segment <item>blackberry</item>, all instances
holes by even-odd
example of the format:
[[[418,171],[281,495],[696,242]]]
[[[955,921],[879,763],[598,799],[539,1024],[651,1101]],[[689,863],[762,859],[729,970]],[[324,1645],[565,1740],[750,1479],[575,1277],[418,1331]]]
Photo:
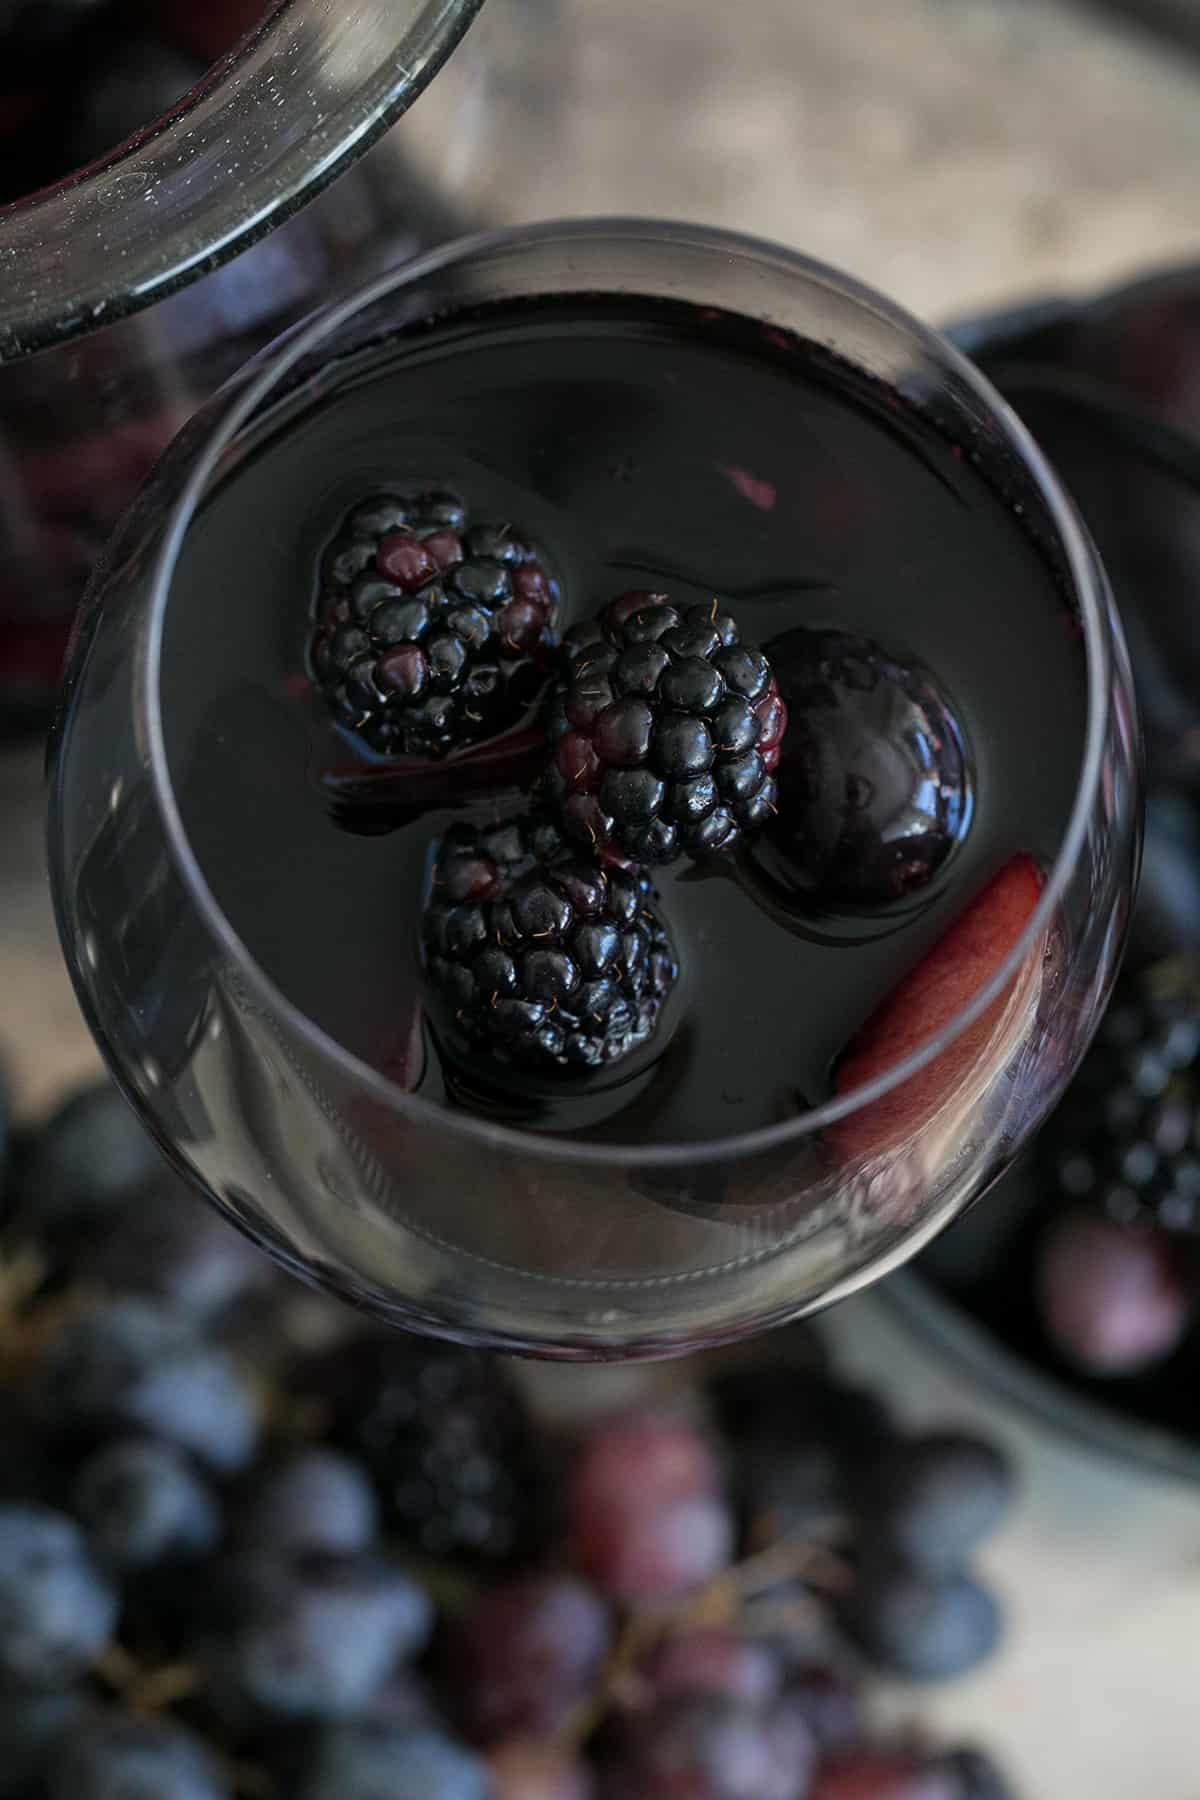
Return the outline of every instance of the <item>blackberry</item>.
[[[532,1425],[520,1396],[500,1365],[481,1353],[397,1334],[359,1338],[297,1369],[297,1392],[321,1397],[331,1413],[330,1437],[367,1468],[380,1500],[385,1530],[400,1541],[434,1557],[461,1555],[494,1563],[506,1561],[536,1544],[540,1522],[539,1478]]]
[[[427,492],[416,494],[378,493],[355,505],[324,552],[310,655],[311,672],[334,716],[382,754],[439,756],[504,729],[537,696],[554,636],[559,590],[535,546],[507,526],[468,524],[466,507],[453,495]]]
[[[679,971],[665,925],[655,908],[656,893],[646,874],[604,864],[567,844],[555,823],[525,814],[493,827],[455,826],[443,840],[436,854],[422,925],[423,954],[429,978],[465,1044],[504,1062],[571,1070],[611,1065],[648,1041]]]
[[[1167,1231],[1200,1237],[1200,968],[1180,959],[1123,978],[1095,1040],[1065,1100],[1039,1139],[1037,1156],[1046,1190],[1070,1202],[1094,1207],[1118,1225],[1154,1224]]]
[[[597,619],[570,629],[564,642],[565,670],[552,700],[550,727],[553,749],[546,785],[570,832],[600,852],[610,848],[641,864],[667,864],[684,854],[697,858],[730,850],[766,823],[775,807],[777,765],[787,717],[770,665],[759,650],[742,642],[736,621],[717,602],[678,609],[662,594],[630,592],[611,602]]]

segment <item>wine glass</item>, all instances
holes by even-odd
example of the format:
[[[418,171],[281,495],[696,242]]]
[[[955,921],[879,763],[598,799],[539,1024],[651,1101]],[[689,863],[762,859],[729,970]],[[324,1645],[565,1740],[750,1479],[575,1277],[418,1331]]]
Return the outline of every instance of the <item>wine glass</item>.
[[[566,1359],[664,1355],[734,1338],[793,1318],[847,1294],[909,1257],[1000,1174],[1064,1088],[1101,1014],[1123,942],[1138,853],[1138,739],[1127,660],[1101,566],[1069,500],[1023,426],[972,366],[936,334],[848,278],[769,244],[690,226],[594,221],[535,227],[458,243],[378,280],[294,330],[250,365],[181,432],[111,541],[83,609],[52,749],[51,875],[63,947],[83,1008],[121,1086],[173,1162],[240,1226],[295,1271],[397,1324],[492,1347]],[[388,1037],[369,1057],[299,1007],[255,954],[256,933],[307,915],[303,883],[282,884],[274,911],[233,917],[216,897],[193,826],[209,786],[204,767],[190,769],[186,794],[171,747],[180,714],[200,703],[216,653],[193,631],[188,657],[170,656],[181,557],[214,485],[232,475],[266,419],[307,418],[338,390],[361,352],[430,317],[529,295],[661,297],[739,313],[813,343],[902,396],[983,466],[1058,571],[1066,625],[1081,638],[1086,666],[1086,728],[1068,821],[1031,916],[1004,960],[892,1066],[786,1121],[696,1142],[618,1142],[549,1136],[423,1096],[420,982],[388,998]],[[290,724],[251,745],[236,704],[216,734],[258,800],[262,833],[232,847],[250,874],[286,852]],[[906,1084],[937,1069],[941,1085],[935,1113],[902,1130]],[[275,619],[241,622],[239,642],[279,640]],[[323,974],[338,948],[319,937],[311,954]]]

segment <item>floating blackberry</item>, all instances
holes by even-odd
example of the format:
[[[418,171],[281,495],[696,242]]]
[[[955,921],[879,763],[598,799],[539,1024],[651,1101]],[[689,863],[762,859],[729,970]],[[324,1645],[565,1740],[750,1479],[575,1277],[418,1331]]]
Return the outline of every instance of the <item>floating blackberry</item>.
[[[376,494],[353,508],[322,556],[316,618],[310,648],[311,671],[335,718],[358,731],[377,752],[398,755],[439,755],[502,730],[536,697],[553,640],[559,590],[534,546],[507,526],[468,523],[465,505],[451,494]]]
[[[331,1438],[360,1460],[370,1473],[380,1499],[385,1530],[430,1555],[465,1555],[503,1562],[532,1548],[541,1529],[540,1483],[532,1424],[519,1393],[498,1362],[478,1352],[395,1333],[357,1337],[302,1370],[297,1392],[310,1397],[315,1392],[331,1406]]]
[[[662,594],[630,592],[611,602],[597,619],[571,629],[564,642],[566,669],[553,698],[550,721],[553,753],[546,784],[569,832],[601,851],[610,848],[639,863],[666,864],[685,854],[698,857],[729,850],[773,816],[776,769],[787,716],[769,663],[758,649],[742,643],[737,623],[716,601],[679,610]]]
[[[1094,1205],[1117,1224],[1153,1223],[1166,1230],[1200,1237],[1200,968],[1188,961],[1171,961],[1123,978],[1095,1040],[1067,1097],[1038,1141],[1038,1156],[1047,1188],[1076,1204]]]
[[[565,842],[557,824],[534,815],[525,815],[489,828],[456,825],[437,848],[422,928],[423,953],[430,980],[465,1044],[505,1061],[548,1068],[594,1068],[618,1061],[650,1038],[679,969],[664,924],[655,907],[656,893],[646,874],[605,865]]]

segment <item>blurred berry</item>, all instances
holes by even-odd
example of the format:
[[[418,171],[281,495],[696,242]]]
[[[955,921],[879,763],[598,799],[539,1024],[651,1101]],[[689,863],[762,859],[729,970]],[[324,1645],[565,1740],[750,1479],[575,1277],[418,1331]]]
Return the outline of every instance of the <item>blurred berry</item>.
[[[107,1643],[117,1619],[118,1604],[115,1592],[90,1556],[82,1533],[73,1520],[43,1507],[11,1505],[0,1508],[0,1677],[31,1686],[63,1685],[84,1672]]]
[[[363,1710],[383,1687],[397,1664],[424,1646],[432,1619],[429,1598],[401,1568],[383,1558],[311,1559],[299,1563],[265,1554],[246,1554],[223,1567],[213,1602],[216,1616],[200,1647],[218,1709],[234,1720],[266,1714],[284,1718],[339,1719]]]
[[[50,1344],[45,1355],[42,1390],[48,1423],[54,1429],[80,1435],[102,1436],[131,1429],[164,1439],[192,1453],[221,1473],[232,1473],[249,1463],[258,1442],[259,1422],[253,1396],[227,1352],[203,1341],[191,1328],[154,1303],[130,1297],[118,1299],[66,1324]]]
[[[826,1664],[810,1663],[793,1668],[787,1675],[783,1700],[796,1708],[807,1725],[822,1756],[828,1756],[847,1750],[861,1739],[865,1724],[864,1709],[860,1691],[844,1673]]]
[[[807,1800],[961,1800],[952,1774],[907,1752],[890,1752],[866,1748],[852,1752],[821,1766]]]
[[[255,1473],[253,1490],[239,1522],[238,1537],[245,1545],[284,1554],[354,1555],[369,1549],[377,1537],[379,1508],[373,1487],[362,1466],[338,1451],[319,1446],[299,1451],[277,1467]]]
[[[93,1723],[74,1735],[54,1764],[47,1800],[232,1800],[232,1790],[225,1780],[216,1757],[200,1739],[172,1722],[116,1715]]]
[[[609,1646],[610,1626],[606,1608],[584,1583],[571,1576],[530,1574],[486,1589],[449,1637],[443,1664],[448,1701],[467,1737],[484,1745],[514,1736],[549,1735],[563,1724],[572,1707],[589,1691],[600,1671]]]
[[[297,1386],[303,1394],[325,1400],[333,1414],[330,1437],[367,1466],[379,1494],[386,1530],[433,1556],[469,1555],[488,1561],[507,1560],[537,1541],[539,1490],[532,1427],[522,1399],[498,1358],[394,1332],[360,1338],[296,1369]]]
[[[1190,1324],[1192,1298],[1181,1274],[1178,1250],[1163,1234],[1148,1230],[1133,1231],[1085,1214],[1070,1214],[1051,1223],[1038,1248],[1034,1287],[1044,1328],[1056,1350],[1090,1374],[1112,1376],[1134,1372],[1171,1355]]]
[[[22,1215],[34,1228],[43,1231],[52,1248],[55,1232],[99,1225],[149,1181],[163,1174],[163,1159],[132,1110],[112,1084],[105,1083],[76,1093],[57,1110],[38,1136],[22,1173],[19,1202]]]
[[[550,1744],[533,1739],[515,1739],[492,1750],[487,1758],[491,1779],[488,1800],[591,1800],[593,1785],[591,1773],[582,1763]]]
[[[838,1511],[862,1464],[877,1456],[893,1434],[889,1414],[874,1393],[834,1381],[818,1371],[770,1363],[725,1371],[709,1384],[710,1399],[731,1451],[733,1483],[746,1533],[754,1546]]]
[[[808,1791],[813,1759],[811,1746],[792,1736],[781,1739],[772,1732],[762,1711],[745,1703],[712,1695],[691,1695],[668,1701],[633,1722],[619,1780],[609,1791],[632,1800],[802,1800]]]
[[[920,1572],[896,1557],[877,1553],[863,1560],[841,1614],[849,1635],[869,1659],[886,1670],[911,1679],[942,1680],[964,1673],[993,1653],[1002,1634],[999,1609],[990,1591],[964,1574],[939,1579]]]
[[[575,1565],[607,1595],[630,1604],[653,1602],[684,1591],[714,1576],[730,1561],[734,1538],[732,1513],[722,1493],[717,1460],[705,1437],[689,1422],[669,1414],[646,1413],[603,1421],[588,1432],[570,1475],[567,1499],[570,1554]]]
[[[391,1732],[351,1725],[328,1732],[319,1743],[310,1766],[300,1784],[295,1800],[494,1800],[486,1767],[478,1758],[438,1731]]]
[[[955,1789],[955,1800],[1014,1800],[1014,1792],[1007,1779],[991,1757],[976,1748],[966,1747],[943,1754],[935,1759],[935,1766],[950,1776],[957,1785]]]
[[[963,1433],[941,1432],[904,1440],[887,1449],[863,1477],[861,1492],[867,1537],[873,1542],[883,1542],[914,1565],[932,1574],[948,1573],[962,1567],[969,1555],[997,1526],[1011,1505],[1015,1481],[1010,1461],[994,1444]]]
[[[760,1706],[777,1696],[781,1683],[781,1671],[775,1657],[763,1643],[738,1636],[733,1630],[714,1628],[690,1628],[667,1637],[644,1666],[644,1676],[655,1702],[686,1693],[712,1693]]]
[[[87,1705],[81,1689],[69,1688],[61,1691],[0,1693],[0,1800],[28,1800],[31,1795],[44,1793],[43,1777],[64,1743],[74,1736]]]
[[[134,1439],[118,1442],[98,1451],[82,1465],[73,1489],[73,1511],[85,1529],[94,1553],[104,1562],[123,1569],[144,1569],[165,1561],[199,1557],[213,1548],[221,1533],[221,1511],[214,1494],[181,1453],[168,1444]]]
[[[168,1179],[156,1181],[120,1212],[96,1248],[87,1270],[117,1291],[142,1294],[158,1300],[176,1312],[203,1321],[218,1314],[248,1294],[271,1283],[273,1269],[266,1256],[195,1192],[183,1183]]]

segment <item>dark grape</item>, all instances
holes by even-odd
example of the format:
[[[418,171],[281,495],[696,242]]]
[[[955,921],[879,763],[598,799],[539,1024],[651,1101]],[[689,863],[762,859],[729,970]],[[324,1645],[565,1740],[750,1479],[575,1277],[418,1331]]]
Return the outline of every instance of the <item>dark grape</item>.
[[[321,1445],[300,1451],[281,1464],[255,1476],[254,1489],[239,1522],[239,1537],[246,1545],[286,1554],[353,1555],[369,1549],[377,1537],[379,1508],[372,1485],[364,1467],[346,1455]]]
[[[861,1650],[877,1665],[911,1679],[940,1680],[963,1674],[993,1653],[1002,1632],[998,1605],[990,1591],[966,1575],[934,1578],[891,1555],[876,1553],[864,1559],[842,1611],[844,1625]]]
[[[721,1491],[717,1461],[702,1433],[685,1421],[668,1414],[644,1414],[601,1423],[590,1432],[572,1470],[567,1497],[570,1546],[573,1563],[611,1597],[635,1604],[674,1595],[713,1576],[728,1563],[733,1547],[733,1515]]]
[[[488,1800],[591,1800],[593,1785],[590,1771],[579,1761],[551,1744],[533,1739],[515,1739],[492,1750],[487,1759],[492,1783]]]
[[[28,1800],[29,1795],[43,1793],[42,1780],[62,1746],[74,1736],[87,1705],[83,1690],[69,1688],[38,1693],[21,1689],[10,1694],[0,1693],[0,1800]]]
[[[146,1568],[164,1561],[200,1556],[213,1548],[221,1532],[221,1511],[215,1495],[184,1457],[170,1445],[134,1439],[116,1442],[92,1455],[81,1467],[73,1491],[73,1510],[84,1527],[96,1556],[122,1569]]]
[[[205,1322],[273,1279],[273,1269],[265,1255],[185,1184],[172,1180],[158,1180],[118,1213],[89,1260],[89,1270],[115,1290],[148,1295],[179,1313]]]
[[[572,1576],[528,1575],[486,1589],[450,1637],[444,1660],[448,1698],[467,1737],[484,1745],[510,1737],[553,1733],[596,1680],[608,1649],[611,1628],[605,1606],[585,1584]]]
[[[53,1767],[47,1800],[232,1800],[232,1789],[224,1778],[216,1756],[201,1739],[179,1726],[162,1720],[118,1715],[92,1722],[71,1738]]]
[[[127,1103],[110,1083],[105,1083],[74,1094],[55,1113],[38,1136],[21,1178],[19,1204],[22,1216],[52,1242],[57,1231],[98,1224],[152,1180],[162,1175],[164,1167],[161,1155]]]
[[[855,1751],[821,1766],[807,1800],[961,1800],[952,1774],[907,1752],[891,1752],[866,1748]]]
[[[114,1589],[90,1556],[82,1533],[73,1520],[46,1508],[13,1504],[0,1508],[0,1678],[36,1687],[65,1684],[83,1673],[105,1646],[116,1623],[118,1603]]]
[[[432,1612],[426,1595],[401,1568],[381,1558],[289,1560],[264,1553],[237,1558],[223,1569],[216,1599],[217,1622],[204,1636],[201,1652],[218,1706],[234,1720],[261,1714],[287,1718],[346,1718],[367,1706],[384,1685],[397,1662],[420,1649],[428,1636]]]
[[[762,1710],[735,1700],[710,1694],[682,1696],[665,1702],[633,1724],[619,1784],[614,1790],[635,1800],[804,1800],[812,1770],[811,1741],[773,1733]]]
[[[346,1726],[325,1733],[297,1790],[295,1800],[494,1800],[486,1768],[478,1758],[439,1731],[428,1729],[398,1732],[360,1726]]]
[[[1052,1224],[1039,1245],[1036,1272],[1036,1295],[1044,1327],[1056,1350],[1091,1374],[1117,1376],[1139,1370],[1168,1356],[1179,1343],[1191,1319],[1191,1296],[1181,1274],[1178,1251],[1168,1238],[1152,1230],[1128,1231],[1103,1219],[1080,1213],[1067,1215]]]
[[[864,1708],[860,1689],[841,1671],[824,1663],[806,1663],[792,1669],[787,1676],[783,1699],[786,1704],[796,1707],[810,1730],[821,1754],[826,1757],[849,1749],[863,1737],[865,1723]]]
[[[981,1541],[995,1529],[1011,1504],[1015,1478],[1009,1460],[994,1444],[963,1433],[942,1432],[901,1441],[886,1451],[864,1475],[862,1491],[868,1536],[886,1543],[910,1562],[931,1573],[948,1573],[960,1567]]]
[[[44,1356],[42,1396],[50,1427],[70,1433],[104,1436],[116,1431],[141,1431],[176,1444],[225,1474],[247,1465],[257,1447],[259,1420],[253,1395],[226,1351],[199,1338],[188,1326],[151,1301],[123,1297],[65,1324]]]
[[[781,1671],[775,1657],[764,1644],[740,1636],[732,1629],[694,1628],[667,1637],[644,1667],[645,1678],[656,1701],[687,1693],[713,1693],[760,1706],[775,1698],[781,1686]]]

